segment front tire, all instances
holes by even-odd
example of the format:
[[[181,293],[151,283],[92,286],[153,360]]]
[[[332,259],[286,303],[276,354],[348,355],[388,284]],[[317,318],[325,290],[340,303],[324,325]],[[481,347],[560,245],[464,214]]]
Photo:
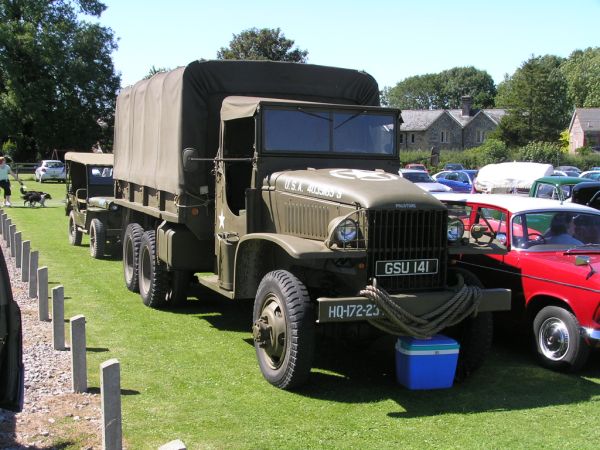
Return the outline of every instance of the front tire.
[[[167,271],[165,265],[158,259],[156,249],[155,230],[149,230],[144,233],[141,240],[139,251],[139,268],[138,266],[139,289],[144,305],[154,308],[160,308],[165,306],[168,287]]]
[[[106,233],[104,225],[99,219],[96,218],[91,221],[90,228],[90,253],[92,257],[96,259],[100,259],[104,257],[106,240]]]
[[[77,227],[75,219],[75,214],[72,210],[69,215],[68,223],[69,243],[72,245],[77,246],[81,245],[82,237],[82,233]]]
[[[309,376],[314,354],[315,338],[315,323],[313,307],[306,288],[302,282],[292,274],[283,270],[270,272],[262,279],[256,295],[253,314],[253,334],[256,353],[260,369],[265,379],[274,386],[283,389],[292,389],[305,383]]]
[[[139,279],[138,275],[139,257],[139,251],[141,240],[145,230],[137,223],[130,223],[127,227],[124,234],[122,247],[123,259],[123,268],[126,287],[132,292],[139,292]]]
[[[170,306],[175,307],[183,305],[187,299],[188,294],[192,277],[192,272],[184,270],[172,270],[169,274],[169,284],[165,302]]]
[[[550,369],[571,372],[581,369],[585,364],[588,358],[590,350],[580,333],[580,326],[576,317],[569,311],[564,308],[556,306],[546,306],[537,313],[533,322],[534,339],[538,357],[542,365]]]

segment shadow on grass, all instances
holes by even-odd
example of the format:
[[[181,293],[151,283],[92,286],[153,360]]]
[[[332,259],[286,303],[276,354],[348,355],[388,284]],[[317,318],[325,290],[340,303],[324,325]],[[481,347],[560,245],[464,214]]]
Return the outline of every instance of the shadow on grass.
[[[365,351],[353,351],[340,343],[328,343],[319,347],[309,385],[295,392],[302,396],[343,403],[363,403],[392,400],[398,404],[398,410],[388,413],[388,417],[397,418],[418,417],[449,413],[472,413],[494,411],[529,409],[557,405],[566,405],[589,401],[596,401],[594,397],[600,395],[600,355],[593,355],[584,371],[571,375],[554,372],[538,366],[533,357],[526,353],[509,347],[496,345],[483,366],[467,380],[448,389],[434,390],[409,390],[396,382],[393,340],[385,336]],[[592,381],[585,378],[597,379]]]
[[[122,396],[135,395],[140,395],[140,391],[128,389],[122,389],[121,388],[120,393]],[[101,392],[100,388],[98,387],[88,387],[88,388],[87,392],[93,394],[100,394]]]

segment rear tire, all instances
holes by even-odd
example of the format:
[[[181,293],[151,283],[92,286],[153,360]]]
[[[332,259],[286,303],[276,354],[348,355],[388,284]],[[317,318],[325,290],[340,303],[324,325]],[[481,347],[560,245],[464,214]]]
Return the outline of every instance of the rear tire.
[[[259,366],[264,377],[271,384],[282,389],[291,389],[305,383],[309,377],[313,359],[315,342],[315,327],[314,310],[306,288],[302,282],[292,274],[282,269],[266,274],[259,286],[255,299],[253,317],[253,331],[254,343]]]
[[[138,268],[139,290],[144,304],[152,308],[163,308],[166,304],[166,297],[168,289],[168,284],[167,271],[165,265],[158,259],[156,249],[155,230],[149,230],[144,233],[142,237],[139,249],[139,264]]]
[[[106,233],[104,225],[99,219],[96,218],[91,221],[90,228],[90,253],[92,257],[96,259],[100,259],[104,257],[106,240]]]
[[[143,229],[138,223],[130,223],[125,230],[123,241],[123,264],[125,283],[128,289],[133,292],[139,292],[139,279],[138,275],[139,257],[139,250],[142,237],[144,233]]]
[[[547,306],[539,311],[533,322],[534,338],[538,357],[542,365],[550,369],[568,372],[574,372],[582,368],[587,361],[591,349],[585,342],[580,333],[580,326],[578,320],[570,311],[558,306]]]
[[[77,246],[81,245],[82,237],[82,232],[78,230],[75,219],[75,214],[72,210],[69,215],[68,223],[69,243],[72,245]]]

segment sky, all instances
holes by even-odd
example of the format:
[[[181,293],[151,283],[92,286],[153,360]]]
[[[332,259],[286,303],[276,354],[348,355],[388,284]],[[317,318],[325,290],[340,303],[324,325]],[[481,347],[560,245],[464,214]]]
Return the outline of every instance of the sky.
[[[121,74],[122,86],[133,84],[147,75],[151,68],[176,68],[201,58],[214,60],[220,47],[228,47],[234,35],[250,28],[280,28],[285,37],[295,41],[295,47],[308,51],[308,63],[356,69],[366,71],[378,81],[380,88],[393,86],[411,76],[440,72],[455,67],[471,66],[488,72],[498,85],[506,74],[511,75],[531,56],[553,55],[568,57],[574,50],[600,46],[600,0],[415,0],[411,1],[399,0],[303,0],[292,2],[281,0],[218,0],[209,2],[202,0],[102,0],[108,7],[99,20],[87,18],[113,30],[118,41],[118,48],[113,55],[115,69]]]

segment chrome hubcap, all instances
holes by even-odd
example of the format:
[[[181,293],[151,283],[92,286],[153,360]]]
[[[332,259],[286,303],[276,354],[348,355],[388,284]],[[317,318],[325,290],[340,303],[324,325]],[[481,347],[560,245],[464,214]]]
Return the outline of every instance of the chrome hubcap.
[[[549,359],[554,361],[558,361],[564,358],[569,349],[570,339],[568,328],[564,322],[556,318],[549,318],[544,321],[539,329],[538,338],[540,349],[544,356]]]

